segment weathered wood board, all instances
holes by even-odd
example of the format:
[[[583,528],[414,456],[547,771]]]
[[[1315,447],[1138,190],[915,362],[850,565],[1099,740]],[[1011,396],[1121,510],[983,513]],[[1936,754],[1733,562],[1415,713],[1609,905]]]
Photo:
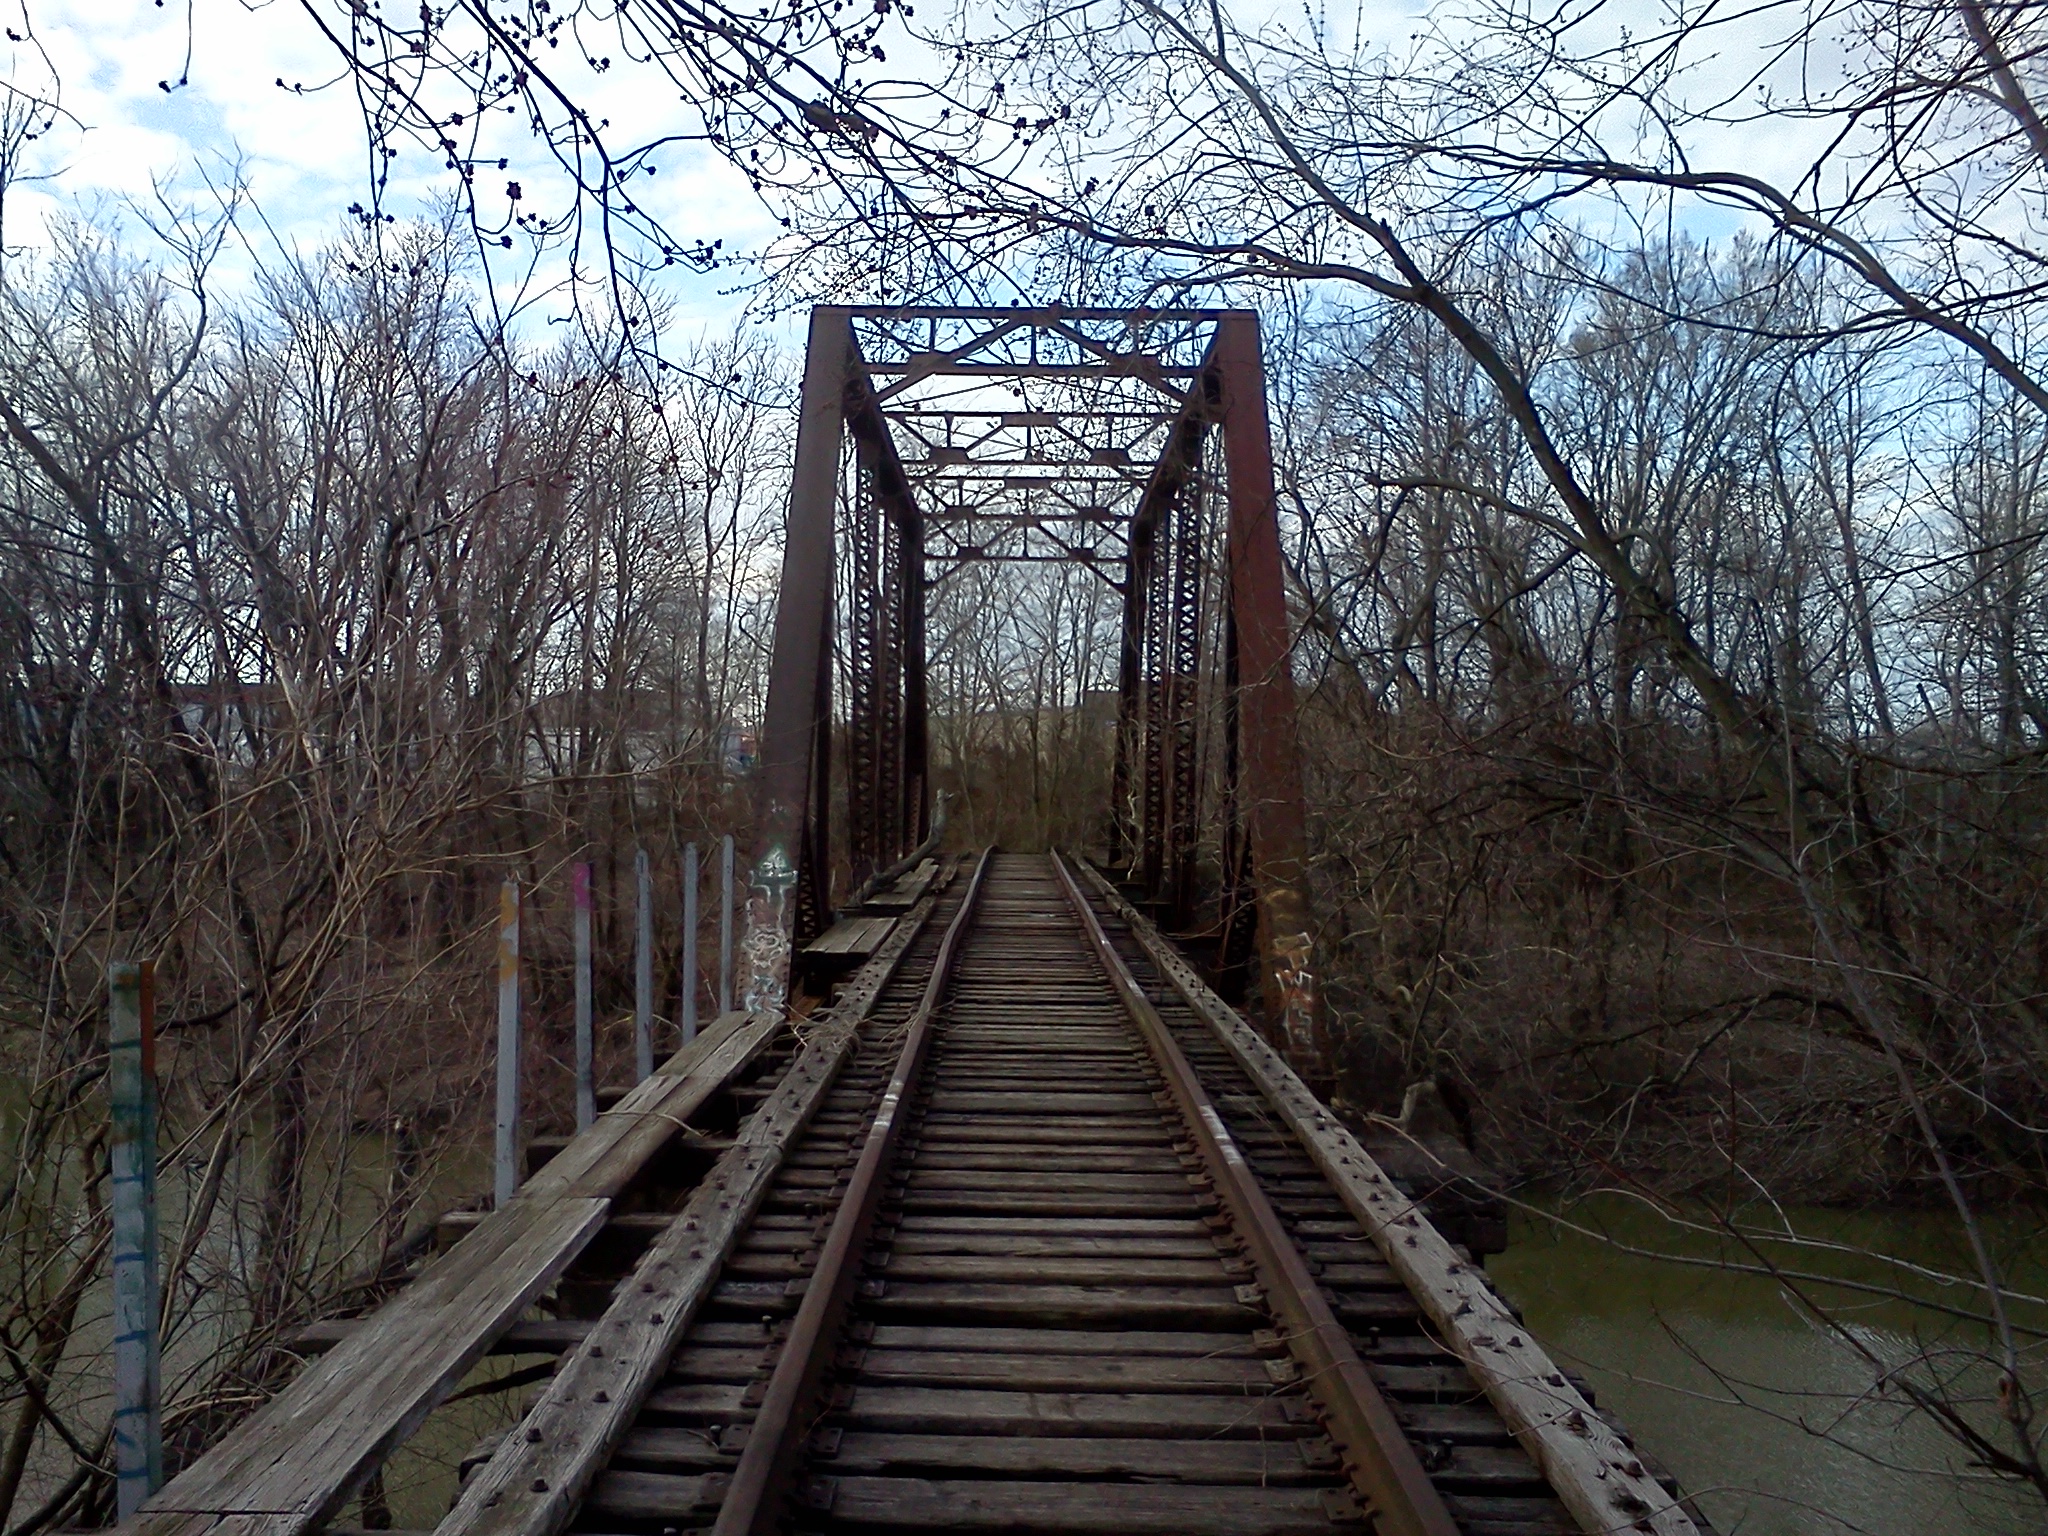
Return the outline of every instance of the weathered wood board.
[[[804,951],[806,958],[820,958],[844,963],[864,960],[882,946],[895,926],[896,918],[885,916],[854,916],[841,918],[810,944]]]
[[[520,1433],[507,1436],[492,1459],[473,1476],[437,1536],[545,1536],[566,1524],[655,1385],[695,1314],[719,1282],[724,1255],[764,1198],[790,1142],[815,1113],[855,1043],[858,1028],[931,912],[929,899],[906,918],[823,1018],[807,1021],[805,1049],[666,1231],[648,1250],[583,1343],[570,1353],[524,1420]]]
[[[363,1479],[399,1445],[564,1271],[606,1222],[612,1200],[680,1130],[689,1115],[759,1054],[783,1025],[772,1016],[725,1015],[609,1110],[523,1186],[504,1210],[490,1213],[406,1290],[335,1340],[324,1356],[156,1494],[122,1530],[135,1536],[200,1536],[246,1526],[249,1536],[295,1536],[328,1523]]]
[[[925,859],[891,886],[871,895],[863,905],[863,910],[877,912],[904,911],[923,898],[938,872],[939,866],[935,859]]]
[[[310,1530],[332,1519],[356,1485],[449,1393],[494,1340],[555,1280],[603,1223],[608,1203],[600,1199],[563,1199],[514,1206],[474,1233],[352,1336],[320,1359],[159,1492],[122,1528],[139,1536],[197,1536],[218,1520],[246,1516],[251,1536],[276,1536]]]

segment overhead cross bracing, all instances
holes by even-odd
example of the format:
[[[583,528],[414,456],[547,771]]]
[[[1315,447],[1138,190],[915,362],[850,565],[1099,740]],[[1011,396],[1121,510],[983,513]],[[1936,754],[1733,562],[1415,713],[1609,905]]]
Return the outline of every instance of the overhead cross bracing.
[[[854,334],[927,530],[927,581],[935,585],[972,562],[1080,561],[1121,589],[1131,521],[1176,420],[1182,415],[1220,311],[1177,311],[1148,314],[1014,310],[880,315],[855,313]]]
[[[932,793],[925,670],[927,597],[969,566],[1060,563],[1085,568],[1114,591],[1119,610],[1114,763],[1099,826],[1106,860],[1174,930],[1198,933],[1221,972],[1244,972],[1277,1039],[1312,1082],[1331,1081],[1307,898],[1288,628],[1256,315],[1236,310],[821,308],[812,317],[762,755],[756,872],[749,912],[749,1001],[776,1005],[791,986],[791,955],[832,925],[835,899],[918,844],[930,828]]]

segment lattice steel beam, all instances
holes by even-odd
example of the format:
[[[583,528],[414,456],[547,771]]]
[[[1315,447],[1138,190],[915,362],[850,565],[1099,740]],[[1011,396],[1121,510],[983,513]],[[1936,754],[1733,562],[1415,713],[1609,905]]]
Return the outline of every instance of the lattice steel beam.
[[[1127,868],[1170,922],[1193,921],[1204,879],[1218,892],[1205,922],[1224,963],[1243,958],[1253,936],[1274,1036],[1305,1076],[1326,1084],[1330,1065],[1313,959],[1288,631],[1256,317],[1244,311],[911,307],[814,311],[762,754],[759,857],[750,920],[781,925],[781,934],[748,941],[760,997],[781,998],[791,944],[829,919],[833,884],[831,635],[841,630],[851,685],[844,716],[847,822],[839,855],[853,880],[923,835],[929,793],[923,614],[927,590],[972,564],[1070,563],[1119,590],[1122,610],[1108,839],[1111,864]],[[851,500],[845,612],[834,621],[834,505],[849,440],[858,477]]]

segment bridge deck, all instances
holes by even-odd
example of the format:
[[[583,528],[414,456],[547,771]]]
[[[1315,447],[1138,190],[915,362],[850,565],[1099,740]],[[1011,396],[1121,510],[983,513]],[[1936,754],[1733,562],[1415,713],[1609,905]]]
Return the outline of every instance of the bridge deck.
[[[1264,1044],[1098,879],[1047,857],[1000,856],[950,870],[746,1101],[735,1139],[676,1210],[612,1215],[649,1247],[608,1284],[563,1282],[555,1302],[565,1354],[523,1423],[469,1479],[440,1536],[792,1531],[1046,1532],[1086,1536],[1265,1536],[1338,1530],[1516,1536],[1605,1529],[1685,1533],[1701,1528],[1540,1350],[1491,1291]],[[205,1530],[220,1520],[268,1536],[320,1528],[374,1457],[298,1478],[290,1508],[232,1487],[254,1432],[272,1479],[311,1456],[282,1425],[305,1422],[308,1377],[361,1375],[368,1345],[351,1336],[289,1392],[156,1497],[141,1518],[158,1532]],[[455,1279],[512,1292],[486,1222],[387,1310],[402,1318]],[[521,1194],[528,1207],[580,1211],[621,1189],[591,1178],[594,1130]],[[697,1085],[762,1050],[758,1026],[738,1021],[696,1067]],[[502,1305],[455,1350],[471,1360],[514,1324]],[[420,1391],[387,1424],[432,1406]]]

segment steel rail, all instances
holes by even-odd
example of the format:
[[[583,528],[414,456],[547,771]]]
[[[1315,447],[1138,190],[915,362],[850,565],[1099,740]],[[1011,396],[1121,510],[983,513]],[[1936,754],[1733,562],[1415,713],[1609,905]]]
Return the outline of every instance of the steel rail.
[[[1303,1365],[1306,1384],[1323,1406],[1327,1429],[1343,1455],[1346,1472],[1380,1536],[1459,1536],[1459,1529],[1302,1256],[1165,1023],[1114,948],[1060,853],[1054,852],[1052,862],[1084,936],[1145,1041],[1189,1127],[1206,1168],[1239,1236],[1246,1240],[1258,1278],[1292,1352]]]
[[[711,1536],[769,1536],[776,1528],[810,1431],[808,1411],[833,1356],[825,1346],[836,1337],[859,1278],[860,1263],[902,1132],[901,1111],[924,1066],[934,1017],[973,914],[994,851],[982,853],[959,908],[944,937],[924,992],[908,1023],[895,1068],[884,1092],[744,1444]]]

